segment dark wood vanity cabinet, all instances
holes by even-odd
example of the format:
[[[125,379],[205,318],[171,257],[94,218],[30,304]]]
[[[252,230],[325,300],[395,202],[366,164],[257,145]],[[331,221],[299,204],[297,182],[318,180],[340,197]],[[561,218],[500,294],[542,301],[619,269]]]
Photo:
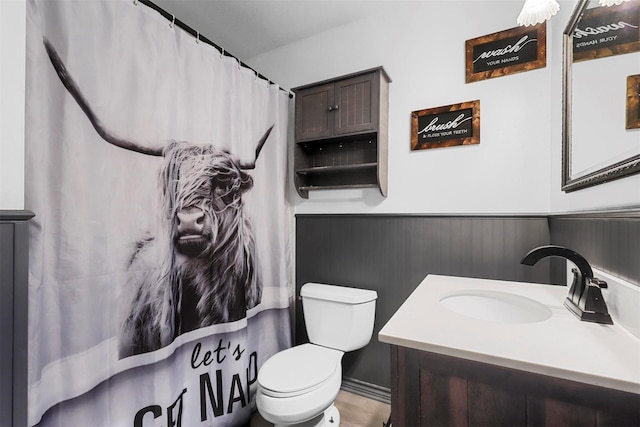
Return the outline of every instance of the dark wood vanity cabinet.
[[[582,426],[640,426],[640,395],[512,369],[391,345],[391,363],[392,425],[396,427],[423,426]]]
[[[387,193],[387,146],[388,90],[389,79],[383,68],[379,67],[337,78],[295,88],[295,144],[294,163],[296,188],[301,197],[307,198],[309,190],[348,188],[377,187],[384,197]]]

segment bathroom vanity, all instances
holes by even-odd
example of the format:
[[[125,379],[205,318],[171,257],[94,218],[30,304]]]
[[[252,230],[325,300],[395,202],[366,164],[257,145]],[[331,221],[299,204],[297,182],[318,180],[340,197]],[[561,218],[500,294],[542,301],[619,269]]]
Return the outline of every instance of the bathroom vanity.
[[[453,426],[486,425],[525,426],[552,425],[611,426],[640,425],[640,340],[619,325],[603,325],[580,321],[562,305],[569,289],[562,286],[428,275],[380,331],[379,340],[391,345],[391,370],[392,420],[394,426]]]

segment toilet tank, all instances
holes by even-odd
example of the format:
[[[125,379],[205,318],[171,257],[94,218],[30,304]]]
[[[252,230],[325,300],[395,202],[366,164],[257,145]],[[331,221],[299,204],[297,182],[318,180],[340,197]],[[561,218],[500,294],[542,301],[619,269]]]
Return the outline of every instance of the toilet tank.
[[[311,343],[347,352],[361,348],[368,344],[372,336],[375,316],[375,304],[377,297],[376,291],[316,283],[306,283],[300,290],[307,333]]]

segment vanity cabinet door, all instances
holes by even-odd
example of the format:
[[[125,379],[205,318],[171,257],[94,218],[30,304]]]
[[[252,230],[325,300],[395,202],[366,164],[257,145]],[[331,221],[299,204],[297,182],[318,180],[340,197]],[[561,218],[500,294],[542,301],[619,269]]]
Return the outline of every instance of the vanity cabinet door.
[[[640,425],[640,395],[492,365],[431,353],[391,346],[392,370],[391,393],[393,426],[506,426],[514,427],[555,426],[616,427]]]

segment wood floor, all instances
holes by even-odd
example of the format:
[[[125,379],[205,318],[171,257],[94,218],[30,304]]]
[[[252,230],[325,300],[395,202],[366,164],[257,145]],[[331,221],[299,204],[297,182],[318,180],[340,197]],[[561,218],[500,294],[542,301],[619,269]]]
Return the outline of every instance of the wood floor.
[[[371,399],[366,398],[340,389],[340,391],[334,405],[339,409],[341,420],[340,427],[382,427],[388,420],[390,413],[390,405]],[[265,421],[256,411],[251,421],[251,427],[272,427],[273,425]]]

